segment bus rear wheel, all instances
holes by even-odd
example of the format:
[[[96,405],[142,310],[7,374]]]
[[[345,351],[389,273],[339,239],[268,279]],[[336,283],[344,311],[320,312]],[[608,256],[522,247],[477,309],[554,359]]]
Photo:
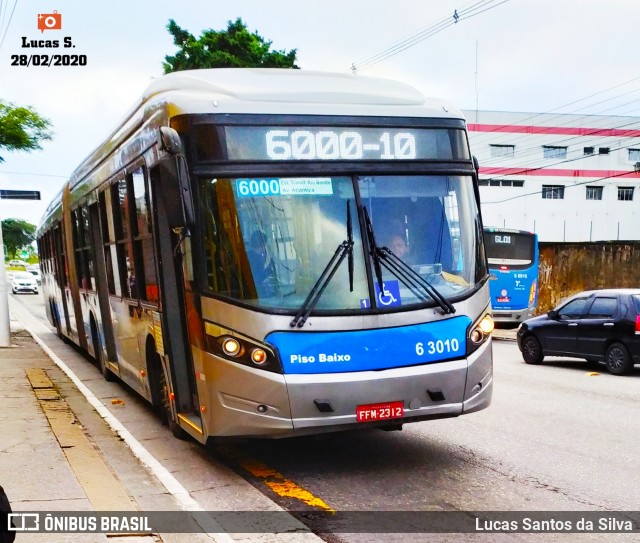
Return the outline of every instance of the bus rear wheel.
[[[104,378],[108,382],[112,382],[115,380],[115,376],[108,368],[102,351],[100,339],[98,335],[97,328],[95,321],[92,316],[91,321],[91,330],[94,353],[94,357],[98,367]]]
[[[64,342],[67,343],[67,339],[64,335],[62,331],[62,326],[57,308],[57,307],[52,300],[50,303],[50,309],[52,317],[52,321],[56,331],[56,336]]]

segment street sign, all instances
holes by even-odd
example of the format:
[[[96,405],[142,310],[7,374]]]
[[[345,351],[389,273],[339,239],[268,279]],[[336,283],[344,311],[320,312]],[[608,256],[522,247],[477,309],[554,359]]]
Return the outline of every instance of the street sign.
[[[0,199],[15,199],[36,200],[40,200],[40,191],[18,190],[14,190],[0,189]]]

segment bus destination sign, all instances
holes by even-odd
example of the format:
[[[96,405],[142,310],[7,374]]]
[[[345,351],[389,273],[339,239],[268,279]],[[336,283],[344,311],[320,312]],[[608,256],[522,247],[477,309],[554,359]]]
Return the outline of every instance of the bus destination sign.
[[[451,159],[455,157],[448,128],[407,128],[319,127],[315,126],[297,127],[226,126],[225,131],[228,160],[306,161],[349,161],[372,160],[406,161],[432,159]]]

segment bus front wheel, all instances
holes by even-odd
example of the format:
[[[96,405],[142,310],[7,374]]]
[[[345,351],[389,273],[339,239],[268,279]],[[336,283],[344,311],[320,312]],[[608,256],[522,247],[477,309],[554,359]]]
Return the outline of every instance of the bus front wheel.
[[[167,425],[173,436],[179,439],[185,439],[187,434],[179,425],[173,416],[173,412],[171,407],[170,390],[168,383],[167,377],[159,356],[156,351],[154,358],[155,358],[154,369],[156,392],[155,396],[159,401],[159,405],[154,405],[163,422]]]

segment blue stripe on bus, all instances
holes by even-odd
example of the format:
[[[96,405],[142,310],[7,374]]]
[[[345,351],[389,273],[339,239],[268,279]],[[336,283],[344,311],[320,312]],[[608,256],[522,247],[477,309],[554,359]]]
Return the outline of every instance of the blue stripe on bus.
[[[316,332],[271,332],[265,340],[278,350],[285,374],[313,374],[349,372],[384,369],[430,363],[453,358],[460,358],[465,355],[467,330],[472,320],[465,315],[446,320],[394,328],[348,331]]]

